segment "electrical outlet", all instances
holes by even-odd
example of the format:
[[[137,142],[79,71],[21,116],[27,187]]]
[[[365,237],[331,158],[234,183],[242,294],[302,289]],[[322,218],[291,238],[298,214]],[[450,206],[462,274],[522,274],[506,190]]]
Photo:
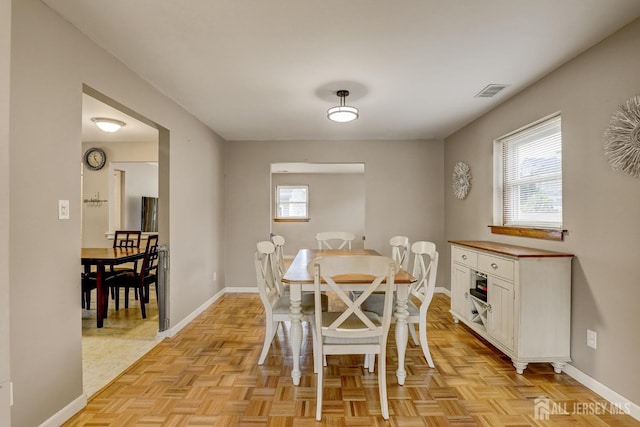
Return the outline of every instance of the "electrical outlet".
[[[597,334],[594,330],[587,329],[587,346],[592,348],[595,349],[597,348]]]
[[[217,281],[217,272],[213,272],[213,280],[216,281]]]

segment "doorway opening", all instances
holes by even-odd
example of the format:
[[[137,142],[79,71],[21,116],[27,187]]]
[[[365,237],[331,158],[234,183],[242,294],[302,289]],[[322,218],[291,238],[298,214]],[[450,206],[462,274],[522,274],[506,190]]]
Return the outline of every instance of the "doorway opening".
[[[81,166],[82,212],[82,247],[112,247],[114,230],[141,230],[143,197],[152,197],[158,200],[163,191],[168,192],[168,188],[162,184],[167,182],[160,174],[160,164],[163,160],[160,147],[164,137],[164,143],[168,144],[168,131],[88,86],[84,86],[82,112],[82,154],[93,148],[101,149],[107,158],[104,164],[94,167],[86,162]],[[142,319],[139,300],[133,299],[133,293],[129,294],[128,308],[124,307],[124,290],[118,295],[109,296],[109,307],[103,328],[96,328],[96,296],[94,291],[89,307],[82,309],[83,384],[84,393],[90,396],[101,389],[159,342],[158,332],[161,324],[160,311],[166,313],[166,307],[159,308],[152,285],[146,309],[147,319]],[[125,123],[119,132],[109,133],[98,130],[91,118],[104,117]],[[168,242],[168,236],[163,236],[157,225],[155,230],[143,234],[142,246],[146,244],[146,234],[158,234],[163,242]],[[163,222],[169,220],[156,211],[157,217]],[[119,310],[115,310],[115,298],[119,298],[120,304]]]
[[[365,176],[365,164],[360,162],[344,163],[287,162],[289,163],[271,163],[271,222],[271,233],[281,235],[285,238],[287,257],[296,254],[299,249],[316,246],[315,236],[318,232],[331,231],[348,231],[356,236],[352,246],[355,250],[365,248],[365,205],[366,199]],[[308,190],[308,221],[278,221],[276,213],[276,193],[278,186],[306,186]]]

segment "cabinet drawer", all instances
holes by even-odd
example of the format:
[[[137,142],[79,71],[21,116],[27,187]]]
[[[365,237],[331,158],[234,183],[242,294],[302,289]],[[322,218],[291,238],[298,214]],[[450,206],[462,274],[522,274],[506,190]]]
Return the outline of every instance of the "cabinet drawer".
[[[475,268],[477,267],[477,254],[476,252],[461,248],[456,246],[452,246],[452,260],[455,262],[460,263],[467,266]]]
[[[478,269],[487,273],[510,280],[514,280],[514,261],[508,259],[491,256],[483,254],[478,254],[477,261]]]

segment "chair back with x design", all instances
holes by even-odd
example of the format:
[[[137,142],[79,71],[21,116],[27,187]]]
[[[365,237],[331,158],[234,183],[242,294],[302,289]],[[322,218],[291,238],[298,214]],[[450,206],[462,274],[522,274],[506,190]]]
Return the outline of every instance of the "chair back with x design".
[[[410,248],[409,241],[408,237],[404,236],[395,236],[390,239],[390,244],[392,248],[392,259],[394,259],[403,270],[407,271],[409,262],[410,254]]]
[[[382,414],[385,419],[389,419],[386,384],[386,343],[393,310],[393,298],[395,287],[394,277],[398,267],[394,260],[388,257],[355,255],[353,256],[329,256],[316,259],[309,264],[308,269],[314,279],[315,315],[315,326],[318,339],[318,350],[315,354],[315,366],[322,366],[321,362],[326,354],[351,354],[378,355],[378,382]],[[344,310],[323,312],[320,308],[321,304],[322,291],[325,286],[335,293],[345,306]],[[384,291],[384,309],[382,315],[362,310],[362,304],[376,290]],[[317,400],[316,419],[321,421],[324,370],[319,368],[317,383]],[[354,300],[350,299],[344,282],[357,286],[362,293]]]
[[[327,232],[321,232],[316,234],[316,240],[318,245],[318,249],[345,249],[352,250],[352,242],[355,238],[354,234],[350,232],[332,231]]]
[[[414,254],[413,276],[417,279],[410,287],[410,294],[420,300],[422,306],[426,305],[425,311],[432,299],[434,294],[439,255],[437,251],[434,243],[426,241],[419,241],[412,245],[411,250]]]

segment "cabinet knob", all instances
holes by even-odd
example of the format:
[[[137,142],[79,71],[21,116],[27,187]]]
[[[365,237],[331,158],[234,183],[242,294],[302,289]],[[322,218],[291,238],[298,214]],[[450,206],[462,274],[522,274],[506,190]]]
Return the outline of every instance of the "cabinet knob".
[[[491,266],[494,270],[497,269],[498,269],[498,265],[496,263],[492,263]]]
[[[464,254],[460,257],[464,260],[467,260],[467,256]]]
[[[487,309],[489,312],[492,312],[492,308],[491,304],[488,304]]]
[[[465,299],[468,298],[468,292],[465,292],[464,295]]]

